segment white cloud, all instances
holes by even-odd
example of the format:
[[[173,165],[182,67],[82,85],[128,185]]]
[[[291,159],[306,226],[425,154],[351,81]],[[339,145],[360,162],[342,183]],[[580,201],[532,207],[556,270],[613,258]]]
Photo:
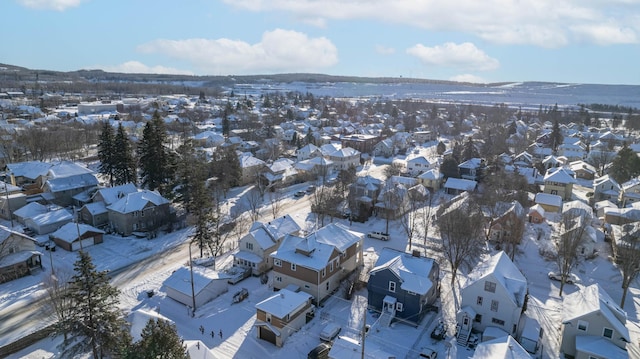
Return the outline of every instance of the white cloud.
[[[90,67],[92,68],[99,68],[105,71],[109,72],[132,73],[139,73],[162,74],[170,74],[189,75],[193,75],[192,71],[181,70],[169,67],[159,66],[148,66],[140,62],[136,61],[130,61],[114,66],[104,66],[100,65]]]
[[[469,74],[461,74],[449,78],[450,81],[462,82],[473,83],[487,83],[487,81],[483,78],[475,75]]]
[[[395,53],[395,48],[390,47],[386,47],[382,45],[375,45],[375,49],[376,53],[383,55],[390,55]]]
[[[638,34],[633,29],[627,28],[622,28],[615,24],[602,24],[600,25],[589,26],[583,25],[579,26],[575,26],[571,29],[577,34],[582,35],[583,42],[592,42],[600,45],[617,44],[633,44],[638,42]]]
[[[396,23],[436,31],[458,31],[473,35],[494,43],[507,44],[529,44],[550,48],[563,46],[575,42],[591,41],[597,44],[640,42],[640,24],[637,15],[640,10],[638,0],[601,0],[595,1],[573,0],[560,1],[554,0],[521,0],[517,1],[489,0],[480,1],[476,0],[367,0],[222,0],[230,6],[253,12],[277,11],[290,13],[301,19],[311,18],[318,23],[318,18],[334,20],[369,19],[389,23]],[[606,35],[606,29],[596,30],[597,34],[585,36],[585,29],[607,28],[611,32],[610,24],[616,24],[621,30],[611,36]]]
[[[336,64],[338,60],[336,47],[331,41],[323,37],[315,38],[310,38],[304,33],[279,29],[263,33],[260,43],[252,44],[242,41],[223,38],[219,39],[191,39],[175,40],[159,39],[139,46],[138,50],[145,53],[159,53],[192,63],[201,73],[214,75],[223,74],[241,74],[270,73],[286,71],[291,72],[306,72],[319,70]]]
[[[69,8],[75,7],[79,6],[82,2],[87,0],[19,0],[19,3],[26,7],[41,10],[50,10],[63,11]]]
[[[473,44],[468,42],[457,44],[449,42],[442,45],[438,45],[433,47],[427,47],[421,44],[418,44],[406,50],[407,53],[418,58],[425,64],[439,66],[463,69],[484,71],[497,69],[499,66],[499,61],[489,56]]]

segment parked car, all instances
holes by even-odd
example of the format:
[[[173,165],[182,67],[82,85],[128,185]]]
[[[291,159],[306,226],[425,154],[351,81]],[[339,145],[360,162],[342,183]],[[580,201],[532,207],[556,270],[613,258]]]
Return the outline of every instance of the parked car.
[[[316,188],[316,186],[312,185],[310,186],[306,189],[306,193],[312,194],[311,193],[315,192]]]
[[[565,283],[569,284],[573,284],[579,281],[578,277],[574,274],[569,272],[569,275],[565,277]],[[549,271],[548,276],[551,280],[562,281],[562,273],[554,272],[550,272]]]
[[[381,239],[379,240],[388,241],[389,239],[389,235],[388,233],[372,231],[367,234],[367,237],[370,238]]]
[[[247,289],[246,288],[242,288],[240,291],[236,292],[233,296],[233,303],[238,303],[242,301],[248,297],[249,293]]]
[[[308,359],[328,359],[328,354],[332,346],[328,343],[323,343],[325,342],[321,343],[313,349],[308,353]]]
[[[303,197],[306,193],[305,191],[299,190],[294,193],[294,197],[298,198]]]
[[[235,284],[250,276],[251,274],[251,270],[252,269],[238,266],[232,266],[232,267],[226,270],[225,269],[225,273],[231,276],[228,280],[228,283],[233,284]]]
[[[437,358],[437,353],[434,349],[427,347],[423,347],[421,351],[420,352],[419,357],[422,358],[433,359]]]
[[[439,322],[434,329],[431,334],[431,338],[435,339],[440,340],[444,339],[446,335],[446,325],[441,321],[439,321]]]
[[[329,342],[333,340],[340,332],[342,327],[335,323],[328,323],[322,330],[320,334],[320,338],[322,341]]]

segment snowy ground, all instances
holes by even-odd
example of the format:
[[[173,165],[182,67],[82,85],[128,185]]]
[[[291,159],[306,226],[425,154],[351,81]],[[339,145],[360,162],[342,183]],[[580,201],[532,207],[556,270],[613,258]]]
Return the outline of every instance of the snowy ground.
[[[376,325],[376,317],[366,310],[366,289],[358,290],[350,301],[338,292],[316,311],[316,317],[288,339],[282,349],[257,338],[255,323],[255,304],[273,294],[271,286],[261,284],[258,278],[251,277],[235,285],[231,285],[229,291],[199,308],[192,318],[185,306],[166,297],[162,283],[177,268],[185,264],[188,257],[178,253],[175,258],[168,256],[151,268],[147,268],[120,287],[122,307],[127,311],[141,309],[164,316],[175,322],[180,335],[187,340],[202,340],[218,358],[258,358],[303,357],[320,342],[318,334],[327,322],[336,322],[343,327],[341,335],[358,338],[366,314],[366,323],[372,326],[366,341],[379,343],[400,358],[417,358],[418,349],[427,346],[437,350],[439,358],[469,358],[474,352],[450,340],[455,328],[455,313],[458,307],[459,283],[465,274],[461,273],[453,291],[450,285],[450,274],[443,262],[441,303],[443,309],[438,313],[429,313],[418,328],[396,323],[385,329]],[[544,260],[539,254],[539,248],[547,245],[552,226],[545,224],[529,225],[515,262],[528,280],[530,297],[527,314],[539,320],[545,333],[541,358],[558,358],[562,299],[558,294],[559,283],[547,279],[547,273],[555,268],[555,263]],[[177,251],[190,233],[190,229],[184,229],[150,240],[107,236],[104,243],[88,249],[99,269],[115,269],[137,262],[168,249]],[[576,272],[581,281],[578,285],[565,285],[565,294],[571,293],[583,286],[598,282],[617,301],[621,299],[620,274],[608,260],[609,250],[600,233],[598,258],[580,264]],[[29,299],[43,294],[42,276],[32,276],[0,285],[0,309],[23,305]],[[408,243],[399,222],[389,222],[390,242],[365,238],[365,267],[371,266],[377,257],[376,253],[384,247],[408,251]],[[624,308],[629,316],[628,326],[633,341],[628,347],[631,358],[640,358],[638,347],[640,332],[638,317],[640,307],[639,290],[636,282]],[[44,340],[12,356],[16,358],[57,358],[59,338]],[[333,219],[351,226],[353,230],[365,233],[374,230],[385,230],[385,220],[373,218],[366,223],[350,222],[343,219]],[[60,250],[50,254],[55,270],[71,269],[77,255]],[[429,335],[438,320],[444,320],[449,329],[447,341],[434,342]],[[290,214],[302,219],[310,220],[302,201],[292,201],[291,207],[298,211]],[[412,249],[417,249],[437,258],[433,243],[413,243]],[[242,303],[232,304],[232,295],[241,288],[248,288],[250,295]],[[239,198],[243,192],[239,190],[230,195],[229,207],[239,211],[242,202]],[[380,178],[382,166],[371,165],[362,171]],[[228,253],[217,259],[217,268],[231,264],[231,257]],[[27,333],[16,333],[0,339],[1,346]],[[50,270],[49,252],[45,252],[43,262],[47,268],[45,274]],[[152,289],[156,292],[150,299],[145,292]],[[542,239],[537,240],[537,231],[543,231]],[[206,329],[203,334],[199,329],[200,325]]]

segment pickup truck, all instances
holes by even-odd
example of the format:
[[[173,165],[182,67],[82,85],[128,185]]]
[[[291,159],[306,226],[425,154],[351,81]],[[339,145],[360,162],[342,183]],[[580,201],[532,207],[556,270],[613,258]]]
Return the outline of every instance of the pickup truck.
[[[388,233],[372,231],[367,234],[367,237],[370,238],[381,239],[379,240],[388,241],[389,239],[389,235]]]

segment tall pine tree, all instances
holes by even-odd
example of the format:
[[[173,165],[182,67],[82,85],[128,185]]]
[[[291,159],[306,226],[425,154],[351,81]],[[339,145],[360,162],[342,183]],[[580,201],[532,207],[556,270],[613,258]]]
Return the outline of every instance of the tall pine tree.
[[[137,184],[137,176],[136,172],[137,170],[136,161],[134,156],[132,143],[128,137],[126,131],[120,122],[115,137],[115,148],[114,183],[116,185],[120,185],[130,183]]]
[[[169,192],[167,186],[172,176],[172,167],[170,161],[170,155],[168,149],[165,145],[168,137],[164,123],[156,110],[151,121],[147,122],[143,130],[143,136],[138,146],[139,162],[141,173],[142,185],[151,190],[159,190],[161,194],[165,195]]]
[[[128,333],[127,322],[118,308],[120,291],[111,285],[106,271],[98,272],[89,254],[81,250],[79,254],[79,258],[74,264],[74,274],[69,283],[69,287],[66,295],[73,304],[70,313],[61,327],[68,335],[66,340],[62,343],[65,357],[72,357],[88,351],[92,351],[94,359],[120,354],[124,349],[130,345],[131,339]]]
[[[141,340],[133,345],[124,358],[127,359],[188,359],[189,356],[186,350],[186,346],[183,345],[182,340],[178,334],[175,324],[169,322],[161,319],[150,319],[147,323],[141,334]]]
[[[99,139],[98,148],[98,159],[100,162],[98,172],[108,177],[109,183],[112,187],[114,183],[115,168],[116,162],[115,154],[116,150],[114,132],[112,126],[107,120],[102,123],[102,131]]]

